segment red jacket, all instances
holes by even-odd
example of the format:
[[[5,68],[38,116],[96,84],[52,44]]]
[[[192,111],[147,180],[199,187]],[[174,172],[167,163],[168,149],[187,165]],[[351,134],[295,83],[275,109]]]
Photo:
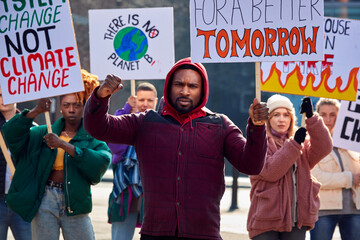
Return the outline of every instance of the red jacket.
[[[319,195],[320,184],[311,176],[310,171],[318,162],[332,150],[332,140],[328,130],[320,117],[316,113],[314,116],[306,120],[306,128],[311,139],[306,139],[304,144],[300,145],[292,138],[286,141],[282,147],[277,146],[273,138],[268,137],[268,146],[267,155],[264,167],[259,175],[250,177],[252,187],[250,192],[251,204],[248,215],[247,227],[251,238],[265,232],[269,231],[290,232],[292,228],[292,218],[291,210],[293,199],[293,192],[292,167],[296,161],[297,165],[297,172],[296,176],[297,190],[297,227],[307,226],[311,230],[318,218],[318,212],[320,204]]]
[[[247,132],[248,142],[243,136],[240,130],[225,115],[212,113],[204,107],[206,103],[208,94],[208,80],[205,70],[201,64],[192,64],[188,58],[175,65],[169,73],[165,83],[165,107],[162,115],[152,110],[143,113],[115,116],[107,114],[108,108],[108,99],[99,99],[93,94],[86,104],[84,123],[86,130],[94,137],[109,142],[134,145],[137,153],[143,187],[144,207],[144,218],[141,233],[156,236],[175,236],[177,230],[179,237],[206,239],[220,239],[220,201],[225,190],[224,177],[224,156],[239,170],[246,174],[258,174],[262,169],[266,152],[266,135],[264,126],[258,127],[249,124]],[[172,72],[181,64],[190,64],[196,66],[202,74],[204,90],[201,105],[188,114],[184,115],[178,115],[169,103],[166,92]]]

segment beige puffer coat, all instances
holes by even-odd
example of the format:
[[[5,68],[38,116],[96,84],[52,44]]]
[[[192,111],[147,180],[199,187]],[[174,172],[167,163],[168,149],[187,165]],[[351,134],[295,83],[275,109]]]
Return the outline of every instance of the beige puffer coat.
[[[360,173],[360,153],[354,152],[347,150],[339,148],[339,152],[343,163],[344,171],[341,171],[339,160],[337,156],[334,151],[333,151],[323,159],[313,168],[311,172],[314,177],[322,184],[320,191],[320,210],[342,209],[342,187],[347,189],[352,188],[353,195],[353,199],[357,209],[360,209],[360,186],[353,187],[352,173]]]

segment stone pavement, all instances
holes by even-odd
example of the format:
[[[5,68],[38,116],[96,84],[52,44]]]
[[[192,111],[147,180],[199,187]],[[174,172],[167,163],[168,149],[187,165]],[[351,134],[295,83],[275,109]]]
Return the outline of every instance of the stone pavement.
[[[231,199],[232,191],[230,186],[232,179],[230,178],[226,178],[227,187],[221,202],[221,235],[224,240],[249,240],[246,228],[247,213],[250,205],[249,193],[250,191],[250,184],[248,178],[240,177],[238,183],[240,187],[238,190],[238,205],[239,209],[231,212],[229,210],[231,203]],[[92,187],[93,199],[93,210],[90,215],[94,228],[96,240],[111,240],[111,225],[107,223],[107,205],[108,197],[112,189],[111,175],[111,171],[105,175],[104,181],[95,186]],[[136,229],[133,240],[139,240],[140,238],[138,233],[140,229]],[[337,230],[334,235],[334,240],[340,240],[339,232]],[[8,240],[13,240],[10,230],[9,232]],[[308,233],[306,239],[310,239]]]

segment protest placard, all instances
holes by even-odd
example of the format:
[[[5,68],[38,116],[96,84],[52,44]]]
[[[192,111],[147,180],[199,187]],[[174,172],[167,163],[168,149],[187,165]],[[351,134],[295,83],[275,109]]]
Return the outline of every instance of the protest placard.
[[[333,135],[333,144],[334,146],[354,151],[360,152],[360,88],[357,92],[357,96],[356,101],[341,101],[341,105],[340,109],[338,113]]]
[[[75,92],[83,90],[83,84],[80,71],[80,67],[72,22],[68,0],[60,1],[0,1],[0,68],[1,78],[0,82],[4,101],[5,104],[32,100]]]
[[[100,79],[104,79],[108,73],[112,73],[118,75],[124,80],[137,79],[164,79],[167,73],[174,64],[174,41],[173,18],[173,8],[140,8],[138,9],[129,9],[89,10],[90,62],[91,72],[99,76]]]
[[[190,19],[191,53],[192,61],[208,63],[211,62],[251,62],[274,61],[314,61],[323,59],[323,0],[313,1],[309,0],[297,1],[258,1],[218,0],[211,1],[203,0],[190,0]]]
[[[325,97],[353,101],[356,99],[358,85],[360,61],[360,21],[347,19],[325,17],[323,22],[325,35],[324,52],[324,61],[312,61],[269,62],[263,62],[261,65],[262,73],[261,90],[265,91],[285,93],[318,97]]]

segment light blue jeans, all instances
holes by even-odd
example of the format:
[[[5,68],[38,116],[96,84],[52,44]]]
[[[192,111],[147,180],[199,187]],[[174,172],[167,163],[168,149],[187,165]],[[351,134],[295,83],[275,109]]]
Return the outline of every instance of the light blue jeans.
[[[134,231],[136,226],[138,215],[138,213],[136,212],[129,212],[129,213],[126,218],[125,221],[121,222],[112,222],[112,240],[131,240],[133,239]]]
[[[58,240],[60,235],[60,227],[65,240],[95,240],[92,223],[88,214],[83,214],[72,216],[67,216],[65,210],[65,202],[63,190],[58,188],[46,186],[44,195],[39,209],[35,217],[31,223],[32,236],[34,240]]]
[[[5,198],[4,197],[0,197],[0,239],[7,239],[8,231],[9,227],[11,230],[13,235],[16,240],[31,240],[31,227],[30,223],[26,222],[18,215],[9,208],[5,202]]]

